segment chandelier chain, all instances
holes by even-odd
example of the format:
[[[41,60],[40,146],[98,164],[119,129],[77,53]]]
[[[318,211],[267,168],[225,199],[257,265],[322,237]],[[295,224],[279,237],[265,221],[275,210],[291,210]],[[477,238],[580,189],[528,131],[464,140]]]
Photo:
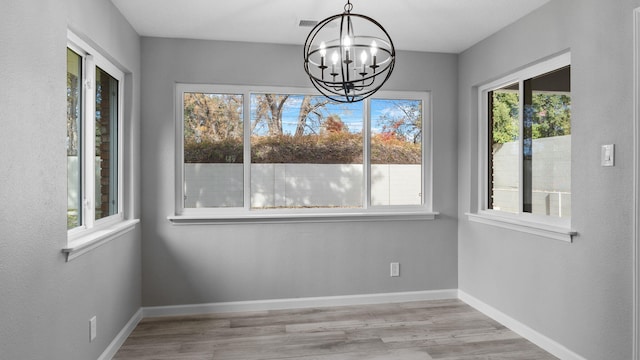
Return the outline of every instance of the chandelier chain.
[[[344,7],[345,13],[349,14],[353,8],[353,6],[350,2],[350,0],[347,0],[347,5],[346,3]]]

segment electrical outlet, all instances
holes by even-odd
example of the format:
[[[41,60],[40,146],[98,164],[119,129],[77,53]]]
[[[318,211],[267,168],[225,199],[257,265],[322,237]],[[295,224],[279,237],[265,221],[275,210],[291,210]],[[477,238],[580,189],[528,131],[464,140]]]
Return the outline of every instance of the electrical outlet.
[[[96,316],[94,316],[89,320],[90,324],[90,342],[91,342],[96,339],[97,333],[97,320]]]
[[[400,275],[400,264],[397,262],[394,262],[390,263],[390,276],[393,277],[399,277]]]

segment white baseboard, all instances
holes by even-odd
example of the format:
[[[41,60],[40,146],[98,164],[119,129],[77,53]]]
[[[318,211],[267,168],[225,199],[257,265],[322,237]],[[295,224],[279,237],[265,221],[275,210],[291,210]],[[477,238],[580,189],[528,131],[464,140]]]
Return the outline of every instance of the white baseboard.
[[[97,360],[111,360],[115,355],[122,345],[133,331],[137,325],[141,320],[143,316],[142,308],[138,310],[126,324],[100,356]]]
[[[502,324],[519,335],[560,359],[565,360],[587,360],[564,346],[527,326],[476,298],[458,289],[458,298],[486,315]]]
[[[450,299],[456,299],[459,292],[455,289],[448,289],[444,290],[422,291],[356,295],[303,298],[245,301],[213,303],[186,305],[143,307],[143,318],[149,318],[154,317],[196,315],[200,314],[234,312],[258,311],[336,306],[375,304],[429,300]]]

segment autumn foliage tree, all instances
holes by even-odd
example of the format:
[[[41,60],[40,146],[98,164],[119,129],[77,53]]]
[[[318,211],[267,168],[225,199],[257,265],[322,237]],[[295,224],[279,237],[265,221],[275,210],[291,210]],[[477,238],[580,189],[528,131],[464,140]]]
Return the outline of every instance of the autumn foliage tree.
[[[382,114],[376,121],[381,128],[380,137],[384,140],[390,140],[394,139],[409,142],[416,144],[420,143],[422,138],[422,109],[421,102],[415,101],[396,100],[391,102],[392,109]]]
[[[242,96],[238,95],[193,93],[187,93],[184,97],[184,134],[185,142],[220,141],[230,139],[242,139],[243,130],[242,107]]]
[[[330,100],[319,96],[303,96],[272,94],[254,94],[251,99],[251,162],[256,163],[362,163],[363,151],[362,132],[352,132],[338,114],[332,113],[329,107]],[[243,163],[243,95],[187,93],[184,98],[184,158],[186,163]],[[420,163],[421,117],[415,114],[422,109],[400,107],[394,118],[389,114],[380,120],[393,136],[385,141],[374,141],[376,148],[373,160],[378,159],[378,163]],[[283,124],[285,112],[289,114],[297,112],[295,123]],[[413,146],[404,146],[408,139]],[[287,133],[285,127],[296,130]]]
[[[340,133],[349,131],[348,127],[342,120],[339,115],[330,115],[323,121],[321,132],[324,133]]]

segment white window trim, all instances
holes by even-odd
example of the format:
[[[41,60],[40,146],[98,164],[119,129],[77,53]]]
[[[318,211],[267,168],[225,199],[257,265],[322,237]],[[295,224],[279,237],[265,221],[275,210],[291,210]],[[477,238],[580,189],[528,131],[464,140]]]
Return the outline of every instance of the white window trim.
[[[94,228],[93,231],[85,233],[74,239],[69,239],[67,246],[61,250],[66,256],[66,262],[70,261],[92,250],[133,230],[136,224],[140,222],[139,219],[133,219],[116,222],[108,226]]]
[[[489,126],[487,97],[489,92],[514,83],[519,83],[521,88],[523,81],[566,66],[571,65],[571,55],[568,51],[545,60],[501,78],[478,87],[478,172],[477,176],[478,192],[478,208],[466,214],[470,221],[500,227],[562,241],[571,242],[577,232],[571,229],[571,219],[564,219],[527,213],[509,213],[488,208],[488,137]],[[520,170],[520,179],[523,172]],[[522,164],[518,167],[522,170]],[[519,160],[522,162],[522,155]],[[522,134],[522,125],[520,129]]]
[[[249,223],[335,222],[348,221],[428,220],[433,220],[440,213],[432,211],[432,108],[430,92],[424,91],[403,92],[399,91],[387,92],[382,91],[371,97],[373,99],[419,99],[423,100],[422,183],[423,205],[369,207],[370,195],[367,190],[362,208],[352,209],[328,209],[324,208],[314,209],[265,209],[253,210],[249,209],[250,199],[250,161],[244,162],[244,207],[228,208],[183,208],[184,190],[184,169],[183,162],[184,156],[183,93],[191,92],[241,94],[248,100],[253,93],[266,93],[308,95],[318,95],[314,89],[308,88],[285,87],[243,86],[176,83],[175,88],[175,182],[175,213],[166,218],[175,225]],[[244,101],[243,117],[244,131],[244,141],[247,142],[251,133],[250,124],[250,101]],[[365,149],[368,149],[370,130],[366,119],[363,128]],[[364,166],[363,189],[367,189],[369,185],[369,166]],[[250,159],[250,146],[244,146],[244,159]],[[368,163],[369,153],[364,153],[365,164]],[[367,99],[364,111],[369,112]]]
[[[124,134],[123,130],[124,108],[124,89],[125,75],[123,71],[115,65],[92,46],[70,30],[67,30],[67,47],[82,56],[82,117],[82,138],[84,143],[81,149],[84,169],[91,169],[91,171],[84,170],[81,175],[81,183],[83,195],[92,194],[82,200],[84,224],[76,228],[68,230],[67,246],[61,250],[66,256],[67,262],[87,252],[132,230],[139,221],[138,219],[125,219],[124,212],[125,205],[124,192]],[[95,135],[95,67],[99,67],[113,77],[118,80],[118,171],[118,213],[96,220],[94,206],[95,192],[95,149],[93,141],[87,143],[85,139],[93,139]]]

